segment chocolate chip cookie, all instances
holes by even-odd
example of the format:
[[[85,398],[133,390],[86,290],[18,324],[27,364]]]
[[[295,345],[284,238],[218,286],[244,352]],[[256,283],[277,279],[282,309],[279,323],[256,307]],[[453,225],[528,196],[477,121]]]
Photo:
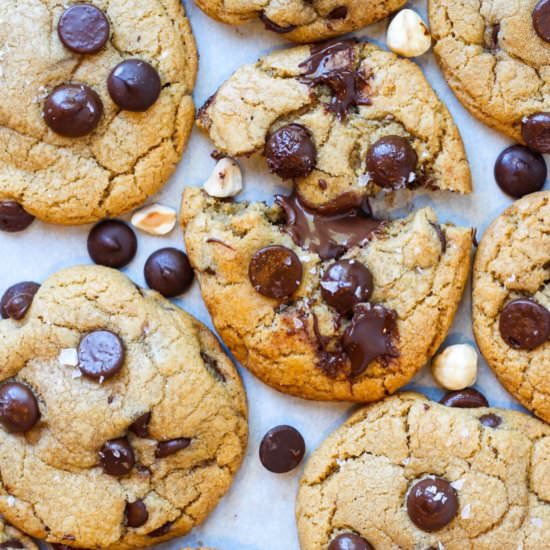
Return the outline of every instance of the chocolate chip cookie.
[[[236,370],[211,333],[203,325],[156,293],[138,288],[121,273],[104,267],[88,266],[63,270],[45,281],[35,294],[27,293],[19,300],[26,303],[25,315],[0,321],[0,472],[0,511],[8,521],[39,539],[68,546],[118,549],[141,548],[184,534],[203,521],[229,487],[243,457],[247,440],[247,412],[244,392]]]
[[[473,231],[446,224],[440,225],[432,209],[424,208],[403,219],[394,221],[374,219],[365,204],[361,207],[339,203],[338,210],[323,214],[310,209],[295,195],[278,197],[276,205],[233,203],[212,199],[198,189],[188,188],[183,196],[182,217],[188,254],[199,281],[203,297],[221,337],[242,364],[265,382],[283,392],[310,399],[368,401],[379,399],[405,385],[436,351],[448,331],[464,289],[469,269]]]
[[[7,207],[21,209],[20,219],[26,213],[51,223],[82,224],[131,210],[160,189],[172,173],[182,153],[193,124],[194,108],[191,96],[197,67],[197,56],[191,29],[179,0],[121,0],[60,3],[52,0],[6,0],[2,5],[0,26],[0,216]]]
[[[550,547],[550,493],[548,484],[550,439],[550,427],[540,421],[519,412],[488,408],[463,409],[445,407],[416,394],[404,393],[360,410],[330,436],[310,458],[301,481],[297,502],[297,521],[302,550],[343,550],[351,548],[363,550],[423,549],[534,550]],[[490,416],[494,421],[489,424],[486,419]]]
[[[259,18],[264,24],[267,30],[280,34],[295,42],[307,42],[320,40],[344,34],[359,29],[384,18],[405,5],[405,0],[368,0],[360,2],[356,0],[293,0],[289,2],[279,2],[272,0],[197,0],[197,5],[211,17],[228,24],[237,25]]]
[[[0,517],[0,549],[7,550],[12,549],[40,550],[33,540],[26,536],[20,531],[7,523],[4,519]]]
[[[243,66],[234,73],[205,104],[199,112],[198,126],[207,132],[218,150],[230,156],[247,155],[257,152],[264,154],[270,170],[286,180],[293,180],[300,195],[309,205],[326,206],[344,193],[360,202],[362,197],[379,191],[421,187],[469,193],[471,189],[470,172],[459,133],[449,113],[425,79],[420,69],[413,63],[367,43],[348,40],[342,42],[298,47],[274,52],[252,65]]]
[[[550,153],[550,93],[547,88],[547,73],[550,65],[550,3],[546,0],[486,0],[482,2],[471,0],[458,3],[453,0],[429,0],[429,13],[432,34],[435,40],[434,51],[448,83],[464,106],[479,120],[542,153]]]
[[[550,193],[546,191],[529,195],[516,202],[494,221],[484,234],[479,246],[474,267],[473,290],[473,327],[478,344],[483,355],[502,383],[522,404],[544,420],[550,423],[550,387],[548,383],[550,371]]]

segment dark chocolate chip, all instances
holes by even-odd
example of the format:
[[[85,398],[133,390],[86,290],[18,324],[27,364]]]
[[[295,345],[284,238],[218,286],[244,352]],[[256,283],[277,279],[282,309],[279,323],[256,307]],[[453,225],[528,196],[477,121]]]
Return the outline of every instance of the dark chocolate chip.
[[[550,42],[550,0],[540,0],[536,5],[532,13],[532,19],[534,28],[539,37],[546,42]]]
[[[12,200],[2,200],[0,203],[0,230],[7,232],[18,232],[22,231],[31,225],[35,218],[30,214],[26,212],[20,204]]]
[[[407,511],[411,520],[416,526],[424,531],[431,532],[440,530],[451,522],[457,514],[458,508],[458,499],[456,491],[447,480],[437,477],[430,477],[417,482],[411,489],[407,498]]]
[[[301,434],[293,427],[286,425],[280,425],[269,430],[264,436],[260,444],[259,453],[260,459],[264,467],[270,471],[279,474],[289,472],[298,466],[304,457],[305,451],[305,443]]]
[[[149,429],[148,429],[151,418],[151,413],[147,412],[138,418],[129,426],[129,430],[137,436],[141,438],[149,438]]]
[[[125,522],[128,527],[136,528],[142,526],[147,522],[149,515],[146,506],[142,500],[139,499],[135,501],[127,503],[125,509]]]
[[[496,428],[500,426],[502,422],[502,418],[499,416],[493,413],[489,413],[489,414],[482,415],[479,419],[480,423],[484,426],[492,428]]]
[[[525,142],[529,148],[540,153],[550,153],[550,113],[540,112],[525,117],[522,122],[522,135]]]
[[[328,20],[329,19],[335,20],[340,19],[345,19],[347,16],[348,12],[348,8],[345,6],[340,6],[335,8],[327,15]]]
[[[165,297],[173,297],[183,293],[191,286],[194,278],[194,273],[190,263],[186,254],[175,248],[163,248],[150,255],[144,267],[144,273],[146,281],[149,287],[157,291]]]
[[[93,227],[88,236],[87,245],[88,252],[93,261],[97,264],[114,268],[121,268],[127,265],[135,256],[137,249],[137,239],[133,230],[125,223],[119,220],[104,220]]]
[[[201,351],[200,355],[207,368],[213,373],[216,378],[222,382],[226,382],[226,378],[224,374],[219,367],[217,360],[205,352]]]
[[[478,391],[472,388],[467,388],[467,389],[449,392],[443,396],[439,403],[449,407],[462,408],[471,408],[488,407],[488,402],[484,395]]]
[[[30,388],[22,383],[16,382],[5,382],[0,387],[0,422],[9,433],[22,433],[27,431],[34,427],[41,417],[37,400]]]
[[[514,145],[504,150],[499,156],[495,164],[494,172],[495,178],[500,188],[506,193],[516,198],[538,191],[544,186],[547,175],[547,167],[543,156],[521,145]]]
[[[121,369],[124,363],[125,353],[122,342],[118,336],[109,331],[102,330],[98,330],[87,334],[81,339],[78,349],[78,354],[79,368],[84,376],[97,380],[101,382],[116,375]]]
[[[278,129],[269,136],[266,143],[264,152],[267,160],[267,164],[270,171],[275,173],[285,179],[290,179],[308,176],[316,165],[317,155],[316,147],[311,134],[309,130],[303,126],[298,124],[289,124]]]
[[[22,542],[16,539],[11,539],[0,544],[0,549],[22,549],[26,548]]]
[[[123,437],[106,442],[99,453],[100,463],[105,473],[109,475],[118,477],[126,475],[130,472],[135,464],[135,459],[133,450],[127,438]]]
[[[92,132],[97,126],[103,113],[103,104],[97,93],[91,87],[81,84],[64,84],[55,88],[46,99],[43,112],[46,124],[55,132],[66,137],[82,137]]]
[[[54,548],[56,550],[74,550],[74,547],[71,547],[67,545],[58,543],[50,543],[53,549]],[[92,549],[84,548],[79,548],[79,550],[90,550]]]
[[[375,183],[380,186],[385,188],[398,189],[403,188],[414,181],[418,158],[416,152],[407,139],[400,136],[386,136],[381,138],[370,147],[367,153],[367,169],[370,176]]]
[[[41,285],[33,282],[21,282],[8,288],[0,300],[0,310],[2,318],[10,318],[16,320],[21,320],[25,315],[32,303],[34,297]]]
[[[249,265],[249,278],[255,290],[259,293],[270,298],[281,299],[289,297],[297,290],[301,283],[303,271],[301,262],[296,254],[291,250],[283,246],[277,245],[273,245],[258,250],[253,256]]]
[[[534,300],[525,298],[521,298],[510,302],[505,305],[500,315],[499,324],[500,333],[502,337],[508,345],[515,349],[530,350],[535,349],[547,341],[550,335],[550,311]]]
[[[159,537],[164,535],[168,533],[170,530],[174,522],[167,522],[155,530],[148,533],[149,538],[150,537]]]
[[[155,452],[155,456],[158,458],[164,458],[173,454],[188,447],[191,443],[191,439],[187,438],[177,438],[171,440],[158,442]]]
[[[328,550],[374,550],[373,546],[364,538],[354,533],[346,532],[347,533],[342,533],[333,538],[328,547]]]
[[[324,300],[342,314],[350,313],[356,304],[368,301],[373,291],[373,278],[371,273],[365,265],[356,260],[341,260],[332,264],[325,272],[321,280],[321,294]]]
[[[130,59],[122,62],[113,69],[108,78],[108,91],[113,101],[121,108],[128,111],[141,112],[145,111],[151,107],[157,100],[160,94],[161,88],[161,81],[158,72],[148,63],[139,59]]]
[[[294,25],[288,25],[282,26],[277,24],[268,18],[262,10],[259,17],[262,22],[263,22],[266,29],[267,30],[280,34],[285,34],[294,30],[297,27]]]
[[[96,53],[101,50],[108,40],[110,32],[110,28],[109,23],[104,13],[98,8],[89,4],[77,4],[67,9],[60,18],[58,25],[58,35],[63,44],[70,50],[80,54],[89,54]]]

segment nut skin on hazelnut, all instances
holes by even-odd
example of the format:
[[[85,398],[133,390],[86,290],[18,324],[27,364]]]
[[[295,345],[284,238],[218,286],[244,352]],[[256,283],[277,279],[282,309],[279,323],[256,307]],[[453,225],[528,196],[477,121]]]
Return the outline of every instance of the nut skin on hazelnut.
[[[213,171],[207,180],[204,182],[203,187],[207,194],[216,198],[227,198],[235,196],[242,190],[243,186],[241,169],[236,161],[229,157],[224,157],[218,161]]]

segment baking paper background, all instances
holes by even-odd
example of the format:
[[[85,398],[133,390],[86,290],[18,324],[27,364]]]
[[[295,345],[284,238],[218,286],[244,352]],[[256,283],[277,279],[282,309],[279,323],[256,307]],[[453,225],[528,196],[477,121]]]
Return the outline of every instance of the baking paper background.
[[[306,441],[308,454],[347,417],[351,409],[350,405],[310,402],[282,395],[266,386],[241,369],[250,408],[250,443],[244,463],[230,491],[206,522],[186,537],[156,547],[175,550],[190,546],[204,545],[221,550],[299,550],[294,515],[294,504],[301,468],[285,475],[273,475],[262,467],[258,458],[258,447],[262,436],[270,428],[279,424],[290,424],[300,430]],[[389,213],[384,201],[375,201],[376,211],[391,215],[406,213],[412,205],[432,204],[442,221],[475,227],[479,238],[491,221],[512,202],[498,189],[493,176],[494,160],[508,144],[508,140],[470,117],[446,86],[433,55],[429,53],[415,60],[423,69],[428,79],[450,110],[462,134],[473,174],[474,194],[465,197],[444,193],[400,196]],[[239,65],[252,62],[273,49],[289,45],[282,36],[266,31],[258,21],[235,29],[209,19],[189,0],[185,0],[186,8],[193,27],[200,56],[199,73],[194,97],[198,108]],[[36,222],[21,234],[0,233],[0,248],[3,264],[0,273],[0,291],[15,283],[25,280],[41,281],[64,266],[91,263],[86,250],[86,239],[90,226],[57,227]],[[178,208],[183,187],[200,185],[209,175],[215,163],[210,156],[213,146],[196,128],[177,171],[161,193],[149,200]],[[246,188],[238,198],[272,201],[274,193],[288,190],[266,171],[262,159],[241,161]],[[143,265],[150,253],[164,246],[184,246],[181,231],[177,228],[168,237],[152,237],[138,232],[139,247],[137,256],[124,272],[138,284],[144,285]],[[494,406],[520,408],[502,388],[482,361],[477,386]],[[474,342],[471,330],[469,286],[456,319],[445,343]],[[211,327],[211,323],[196,282],[191,290],[175,302]],[[431,377],[428,367],[416,376],[410,387],[437,399],[442,394]],[[355,34],[383,45],[387,20]],[[424,0],[409,3],[426,19],[426,4]]]

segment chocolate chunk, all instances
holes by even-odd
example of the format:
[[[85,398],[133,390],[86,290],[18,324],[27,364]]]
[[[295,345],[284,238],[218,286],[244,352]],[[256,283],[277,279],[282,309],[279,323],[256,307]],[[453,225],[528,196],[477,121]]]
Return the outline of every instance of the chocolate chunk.
[[[66,137],[82,137],[92,132],[97,126],[103,114],[103,104],[97,93],[91,88],[83,84],[64,84],[55,88],[46,99],[43,112],[45,123],[55,132]]]
[[[160,94],[161,88],[161,81],[158,72],[148,63],[139,59],[129,59],[122,62],[113,69],[108,78],[108,91],[113,101],[121,108],[128,111],[141,112],[145,111],[151,107],[157,100]]]
[[[273,245],[258,250],[253,256],[249,265],[249,278],[255,290],[261,294],[270,298],[281,299],[289,297],[297,290],[301,283],[302,277],[302,265],[297,255],[291,250],[283,246]]]
[[[114,268],[121,268],[127,265],[134,258],[137,251],[137,239],[133,230],[126,224],[119,220],[104,220],[93,227],[88,236],[87,245],[88,252],[93,261],[97,264]]]
[[[289,179],[308,176],[315,166],[317,157],[316,146],[308,129],[301,125],[297,124],[289,124],[278,129],[269,136],[265,146],[265,155],[267,160],[268,168],[282,178]]]
[[[536,32],[541,39],[547,42],[550,42],[550,0],[540,0],[536,5],[532,13],[532,18],[533,26]]]
[[[342,314],[350,313],[357,304],[363,302],[367,302],[372,294],[373,286],[373,278],[371,273],[365,265],[356,260],[341,260],[328,267],[321,280],[321,294],[324,300]]]
[[[297,467],[303,459],[305,452],[305,443],[301,434],[293,427],[286,425],[280,425],[269,430],[264,436],[261,442],[259,450],[260,460],[265,468],[274,473],[285,473],[290,471]]]
[[[487,400],[483,394],[472,388],[467,388],[467,389],[449,392],[443,396],[439,403],[449,407],[464,408],[471,408],[488,407],[489,405]]]
[[[10,318],[16,320],[21,320],[25,315],[32,303],[34,297],[41,285],[33,282],[21,282],[8,288],[2,297],[0,303],[0,310],[2,318]]]
[[[29,387],[19,382],[5,382],[0,387],[0,422],[9,433],[22,433],[27,431],[34,427],[41,417],[40,413],[38,403],[33,393]]]
[[[293,31],[296,27],[295,25],[291,25],[281,26],[272,21],[267,17],[263,11],[259,15],[260,20],[263,22],[266,29],[267,30],[280,34],[284,34]]]
[[[135,459],[133,450],[127,438],[123,437],[106,442],[99,453],[100,464],[106,474],[117,477],[123,476],[129,473],[135,464]]]
[[[430,222],[430,225],[433,227],[437,234],[441,244],[442,253],[445,253],[447,249],[447,240],[445,232],[441,225],[437,223]]]
[[[2,200],[0,203],[0,230],[7,232],[18,232],[22,231],[31,225],[35,218],[30,214],[26,212],[20,204],[12,200]]]
[[[499,156],[495,164],[494,173],[497,183],[502,190],[509,195],[519,199],[525,195],[541,190],[544,185],[547,175],[547,167],[543,156],[521,145],[514,145],[504,150]]]
[[[358,205],[356,200],[347,204],[343,199],[325,206],[325,212],[315,210],[305,205],[294,192],[291,196],[277,196],[276,201],[283,209],[285,217],[284,231],[290,235],[296,245],[319,255],[322,260],[337,258],[346,252],[349,248],[362,245],[369,241],[382,226],[383,222],[374,218]]]
[[[137,436],[141,438],[149,438],[149,425],[151,418],[151,413],[147,412],[138,418],[129,426],[129,430]]]
[[[186,254],[175,248],[168,247],[158,250],[149,256],[144,268],[144,273],[146,281],[149,287],[157,291],[165,297],[173,297],[183,293],[191,286],[194,278],[194,273],[190,263]]]
[[[345,19],[347,16],[348,12],[348,8],[345,6],[340,6],[335,8],[327,15],[328,20],[329,19],[335,20],[340,19]]]
[[[80,54],[89,54],[96,53],[102,49],[108,40],[110,32],[110,28],[109,23],[105,15],[101,10],[94,6],[89,4],[77,4],[67,9],[60,18],[58,25],[58,35],[63,44],[70,50]]]
[[[496,414],[490,413],[489,414],[483,415],[479,418],[480,423],[484,426],[492,428],[496,428],[500,426],[502,422],[502,418]]]
[[[411,489],[407,498],[407,511],[411,520],[416,526],[424,531],[429,532],[438,531],[450,523],[456,515],[458,510],[458,499],[456,491],[447,480],[437,477],[430,477],[417,482]]]
[[[200,355],[204,363],[209,370],[213,373],[216,378],[222,382],[226,382],[226,378],[224,374],[219,367],[217,360],[206,353],[201,351]]]
[[[147,536],[152,537],[159,537],[164,535],[168,533],[170,530],[174,522],[167,522],[155,530],[147,534]]]
[[[109,331],[103,330],[98,330],[87,334],[81,339],[78,349],[78,354],[79,368],[83,375],[87,377],[101,382],[116,375],[121,369],[124,363],[125,353],[122,342],[118,336]]]
[[[485,28],[485,42],[486,48],[492,51],[496,51],[499,46],[499,35],[501,26],[499,22],[491,26]]]
[[[380,304],[373,305],[369,304],[360,304],[354,307],[354,313],[351,323],[346,330],[342,338],[342,345],[351,362],[351,378],[356,377],[363,373],[371,362],[378,358],[384,361],[400,356],[395,344],[398,338],[397,327],[397,315]]]
[[[12,549],[14,548],[19,549],[23,549],[26,547],[19,540],[15,539],[11,539],[0,544],[0,549]]]
[[[540,153],[550,153],[550,113],[540,112],[526,117],[522,120],[522,137],[529,148]]]
[[[505,305],[500,315],[499,326],[500,333],[505,342],[514,349],[529,350],[535,349],[547,341],[550,335],[550,311],[534,300],[525,298],[521,298],[510,302]]]
[[[328,547],[328,550],[374,550],[373,546],[364,538],[354,533],[345,532],[347,533],[342,533],[333,538]]]
[[[368,172],[373,181],[378,185],[385,188],[400,189],[405,187],[414,181],[418,158],[416,152],[407,139],[400,136],[385,136],[374,143],[368,150],[366,163]]]
[[[158,442],[155,452],[155,456],[158,458],[164,458],[173,454],[188,447],[191,443],[191,439],[187,438],[177,438],[171,440]]]
[[[149,515],[146,506],[142,500],[139,499],[135,501],[127,503],[125,509],[125,522],[128,527],[136,528],[142,526],[147,522]]]

